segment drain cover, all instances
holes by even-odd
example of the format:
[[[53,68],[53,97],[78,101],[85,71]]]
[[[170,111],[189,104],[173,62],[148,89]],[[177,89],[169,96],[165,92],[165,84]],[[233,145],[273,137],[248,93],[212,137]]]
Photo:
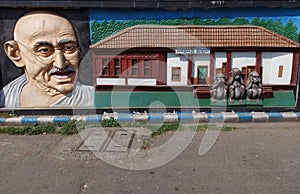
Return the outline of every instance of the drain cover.
[[[83,140],[82,142],[77,149],[77,151],[82,151],[103,152],[126,152],[129,150],[131,146],[136,133],[136,131],[134,130],[115,129],[111,130],[105,130],[101,128],[93,128],[91,129],[86,129],[80,133]]]

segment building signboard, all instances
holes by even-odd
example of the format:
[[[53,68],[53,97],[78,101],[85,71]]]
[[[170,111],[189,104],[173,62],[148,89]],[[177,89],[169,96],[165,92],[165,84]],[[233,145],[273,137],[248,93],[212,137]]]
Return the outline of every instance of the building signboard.
[[[210,53],[210,49],[208,48],[176,48],[175,51],[176,54],[208,54]]]

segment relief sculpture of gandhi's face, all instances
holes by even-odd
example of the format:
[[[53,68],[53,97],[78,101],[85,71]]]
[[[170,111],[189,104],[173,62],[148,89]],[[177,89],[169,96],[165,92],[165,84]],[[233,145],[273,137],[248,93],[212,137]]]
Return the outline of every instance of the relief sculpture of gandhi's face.
[[[20,18],[16,24],[14,31],[14,41],[19,52],[17,58],[10,57],[18,67],[24,67],[28,82],[35,82],[38,88],[49,93],[53,93],[53,95],[60,94],[68,94],[74,89],[78,76],[79,54],[80,53],[76,36],[72,26],[68,20],[55,14],[44,12],[39,12],[35,13],[29,14]],[[6,51],[8,55],[11,53]]]

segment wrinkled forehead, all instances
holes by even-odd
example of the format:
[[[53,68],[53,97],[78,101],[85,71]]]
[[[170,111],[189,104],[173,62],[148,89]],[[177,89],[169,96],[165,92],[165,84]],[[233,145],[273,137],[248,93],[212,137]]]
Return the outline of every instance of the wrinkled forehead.
[[[61,36],[67,36],[72,37],[76,39],[74,31],[72,26],[70,22],[66,19],[60,16],[52,14],[46,13],[38,13],[34,14],[31,14],[24,16],[18,20],[18,21],[15,26],[14,33],[14,39],[19,41],[24,40],[32,41],[33,40],[51,35],[54,35],[58,37]]]

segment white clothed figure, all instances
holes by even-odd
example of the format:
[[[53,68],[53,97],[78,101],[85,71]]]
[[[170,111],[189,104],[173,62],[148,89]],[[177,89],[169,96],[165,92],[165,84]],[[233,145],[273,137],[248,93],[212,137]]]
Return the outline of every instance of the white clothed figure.
[[[83,107],[90,108],[94,106],[94,88],[91,86],[83,85],[79,82],[77,82],[72,92],[59,99],[59,100],[49,106],[52,107]],[[14,108],[21,107],[20,104],[20,98],[21,92],[23,88],[26,85],[27,81],[25,73],[5,86],[0,92],[0,107],[10,108]]]

